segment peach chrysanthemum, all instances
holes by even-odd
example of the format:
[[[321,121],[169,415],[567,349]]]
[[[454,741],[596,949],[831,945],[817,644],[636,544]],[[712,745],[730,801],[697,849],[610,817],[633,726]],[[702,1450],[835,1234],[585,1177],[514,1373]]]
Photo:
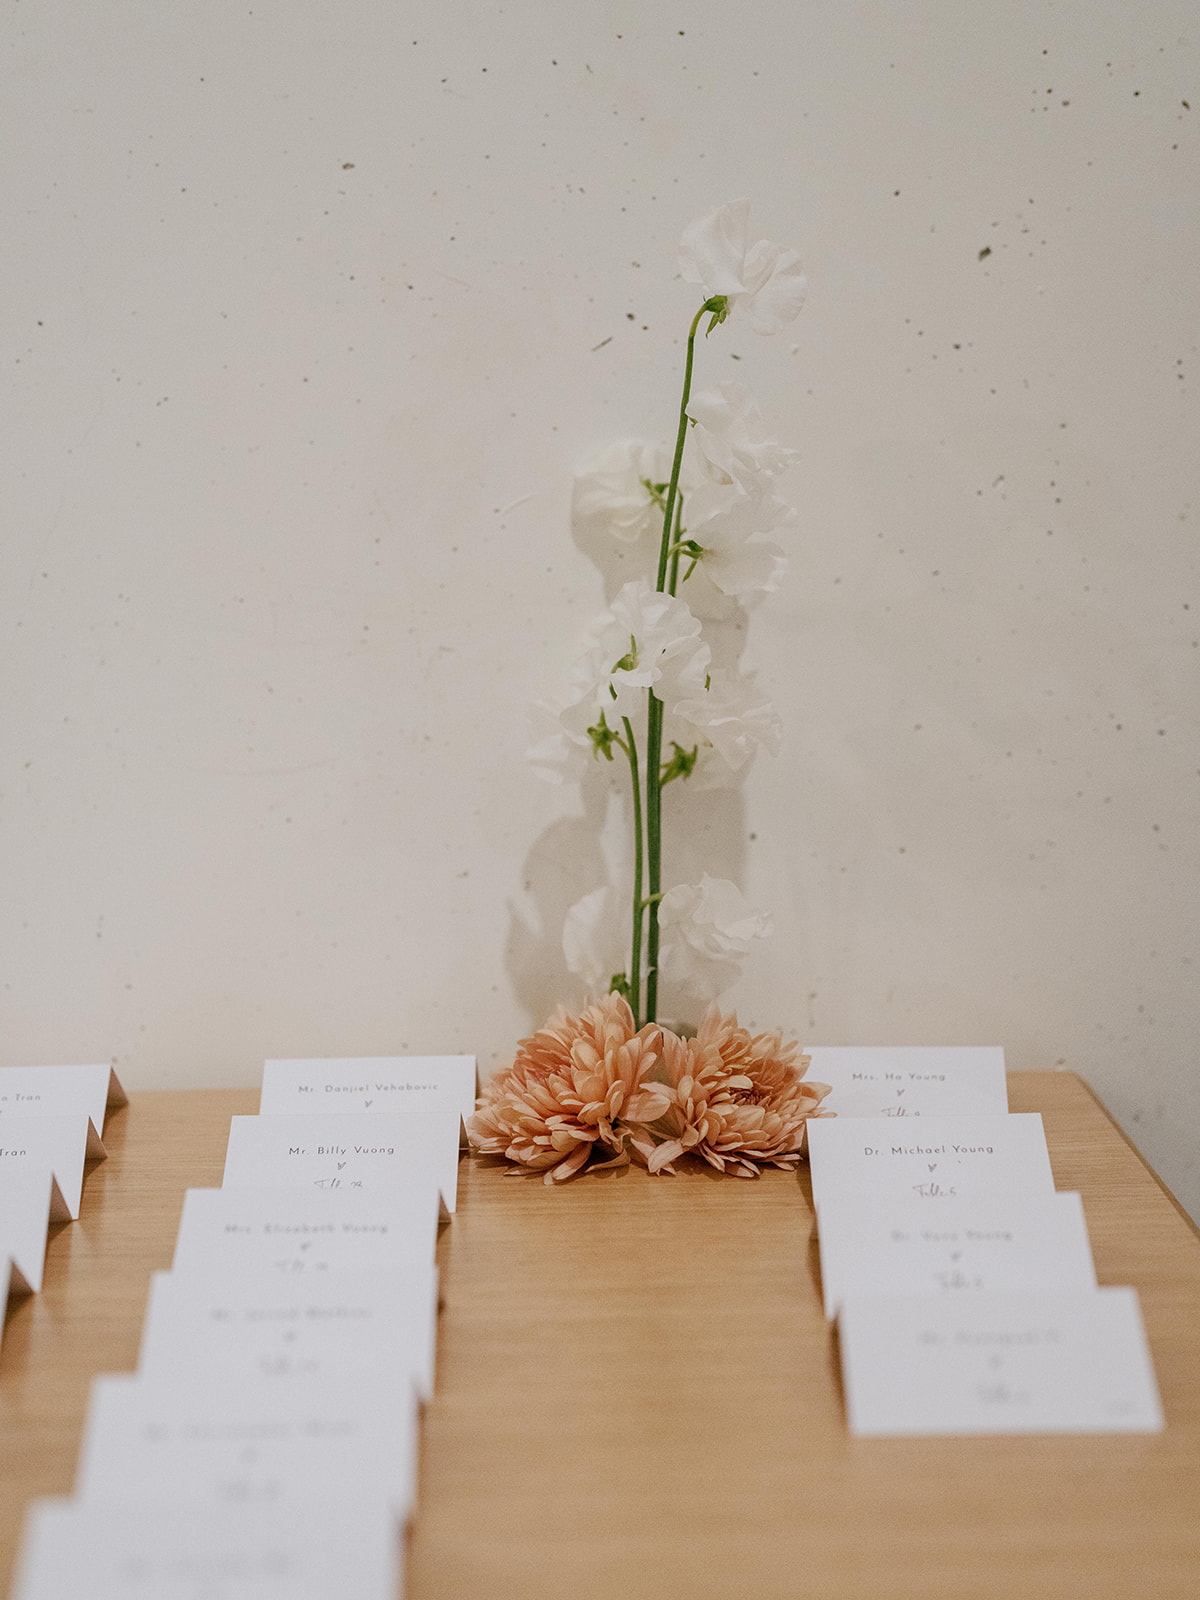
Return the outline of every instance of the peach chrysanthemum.
[[[713,1166],[746,1177],[757,1177],[763,1165],[791,1168],[799,1161],[808,1118],[831,1114],[821,1110],[821,1102],[830,1091],[829,1086],[804,1080],[809,1061],[796,1041],[783,1045],[781,1032],[753,1036],[738,1026],[735,1013],[723,1018],[715,1004],[709,1008],[695,1038],[684,1040],[664,1031],[663,1060],[674,1103],[653,1129],[661,1141],[653,1145],[640,1134],[635,1145],[652,1172],[671,1169],[669,1163],[690,1150]]]
[[[560,1006],[536,1034],[520,1042],[514,1062],[489,1081],[466,1128],[472,1144],[479,1152],[502,1155],[531,1169],[546,1170],[545,1182],[564,1181],[584,1166],[593,1150],[606,1149],[622,1157],[629,1122],[642,1123],[659,1118],[670,1104],[669,1094],[661,1085],[642,1082],[658,1057],[662,1031],[652,1023],[638,1030],[626,1000],[610,993],[572,1017]]]

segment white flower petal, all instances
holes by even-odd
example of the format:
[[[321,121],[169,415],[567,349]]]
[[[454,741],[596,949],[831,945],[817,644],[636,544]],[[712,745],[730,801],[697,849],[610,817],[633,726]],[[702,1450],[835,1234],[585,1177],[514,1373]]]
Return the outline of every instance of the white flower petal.
[[[743,199],[716,208],[690,223],[682,235],[679,254],[680,273],[686,281],[701,285],[707,298],[717,294],[732,295],[743,293],[742,267],[746,252],[746,242],[750,201]]]

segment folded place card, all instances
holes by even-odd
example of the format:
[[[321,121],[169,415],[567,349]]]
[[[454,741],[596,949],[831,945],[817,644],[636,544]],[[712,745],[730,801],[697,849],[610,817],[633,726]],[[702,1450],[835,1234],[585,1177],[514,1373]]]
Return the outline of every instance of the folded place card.
[[[805,1047],[811,1061],[806,1077],[832,1086],[823,1106],[843,1117],[881,1117],[898,1118],[939,1115],[1004,1114],[1008,1109],[1003,1048],[960,1046],[900,1047]]]
[[[95,1503],[153,1504],[190,1500],[228,1504],[322,1498],[382,1497],[399,1518],[407,1515],[415,1499],[416,1397],[408,1384],[378,1381],[378,1374],[364,1373],[342,1383],[267,1389],[260,1384],[154,1382],[121,1373],[93,1380],[76,1477],[76,1495]]]
[[[854,1293],[951,1294],[1011,1290],[1089,1290],[1097,1284],[1080,1195],[1064,1192],[1038,1196],[988,1195],[942,1201],[933,1215],[925,1201],[837,1195],[822,1200],[818,1213],[821,1276],[826,1318],[833,1318],[845,1296]]]
[[[84,1112],[89,1115],[98,1134],[102,1135],[107,1109],[127,1104],[127,1098],[112,1068],[106,1064],[91,1064],[43,1066],[17,1066],[0,1068],[0,1118],[9,1115],[54,1115]]]
[[[230,1187],[311,1187],[328,1191],[410,1186],[414,1177],[422,1177],[439,1188],[449,1211],[455,1210],[459,1148],[459,1113],[443,1110],[435,1112],[236,1116],[232,1117],[222,1185]]]
[[[1003,1116],[921,1117],[919,1129],[885,1118],[813,1119],[807,1123],[813,1199],[818,1208],[828,1195],[870,1195],[899,1200],[915,1198],[931,1203],[964,1196],[998,1192],[1050,1194],[1054,1186],[1040,1113],[1017,1113]]]
[[[256,1188],[190,1189],[186,1193],[175,1245],[173,1268],[176,1273],[256,1272],[263,1278],[309,1279],[339,1272],[369,1271],[390,1282],[413,1268],[432,1263],[440,1217],[445,1214],[438,1188],[417,1174],[410,1183],[374,1190],[291,1188]]]
[[[1005,1293],[931,1297],[847,1295],[838,1318],[841,1360],[850,1430],[860,1436],[1158,1432],[1164,1423],[1136,1293],[1132,1288],[1101,1288],[1061,1293]]]
[[[340,1498],[336,1492],[318,1500],[281,1503],[156,1505],[151,1515],[141,1505],[117,1506],[62,1499],[37,1501],[30,1507],[13,1600],[329,1600],[329,1596],[353,1596],[355,1600],[396,1600],[401,1554],[393,1515],[381,1500]]]
[[[40,1291],[42,1284],[49,1226],[51,1222],[70,1221],[70,1213],[53,1172],[45,1168],[30,1171],[0,1172],[0,1255],[8,1255],[15,1263],[30,1292]]]
[[[105,1153],[91,1119],[85,1111],[70,1114],[0,1118],[0,1174],[53,1172],[70,1218],[78,1217],[86,1161],[104,1158]]]
[[[449,1110],[460,1116],[464,1123],[473,1113],[478,1089],[476,1058],[471,1055],[267,1060],[264,1067],[260,1108],[262,1114]]]
[[[348,1273],[294,1280],[225,1273],[216,1278],[160,1271],[153,1274],[142,1333],[139,1373],[146,1380],[185,1383],[197,1378],[249,1385],[257,1381],[270,1386],[359,1379],[371,1387],[397,1383],[411,1383],[425,1400],[432,1395],[436,1336],[437,1278],[431,1262],[420,1268],[412,1266],[403,1282],[372,1274]]]

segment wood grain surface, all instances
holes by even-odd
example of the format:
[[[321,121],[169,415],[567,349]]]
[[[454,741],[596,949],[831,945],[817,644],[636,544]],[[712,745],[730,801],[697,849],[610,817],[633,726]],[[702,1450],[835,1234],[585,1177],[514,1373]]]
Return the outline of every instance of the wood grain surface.
[[[420,1507],[409,1543],[409,1600],[590,1600],[710,1600],[751,1593],[762,1600],[1126,1600],[1200,1595],[1200,1237],[1078,1077],[1050,1072],[1009,1075],[1011,1110],[1043,1112],[1057,1188],[1082,1191],[1099,1281],[1138,1287],[1168,1423],[1164,1435],[854,1441],[845,1429],[835,1345],[822,1317],[806,1170],[747,1182],[694,1171],[656,1180],[637,1169],[594,1175],[553,1190],[474,1157],[462,1162],[458,1214],[438,1245],[444,1292],[437,1396],[424,1415]],[[70,1491],[90,1376],[134,1368],[150,1271],[169,1265],[185,1187],[219,1184],[230,1116],[257,1110],[256,1090],[136,1093],[105,1129],[110,1158],[89,1171],[81,1217],[52,1238],[43,1293],[11,1308],[0,1353],[0,1592],[7,1593],[26,1500]]]

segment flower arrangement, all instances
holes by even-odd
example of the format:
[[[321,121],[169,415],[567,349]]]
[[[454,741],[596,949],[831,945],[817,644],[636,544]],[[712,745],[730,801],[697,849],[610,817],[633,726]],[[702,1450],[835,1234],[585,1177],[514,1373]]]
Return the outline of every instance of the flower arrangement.
[[[692,394],[697,335],[740,317],[759,335],[779,333],[799,315],[807,289],[797,253],[765,240],[748,243],[749,203],[739,200],[696,219],[681,237],[680,272],[705,298],[690,322],[674,453],[642,441],[615,441],[595,453],[577,475],[573,510],[578,528],[646,556],[643,574],[625,583],[596,621],[559,701],[536,708],[542,726],[530,759],[554,780],[583,777],[620,759],[629,768],[632,850],[630,908],[623,914],[612,883],[587,893],[567,914],[562,942],[569,969],[608,993],[573,1016],[560,1007],[488,1084],[467,1130],[474,1146],[559,1182],[586,1168],[638,1159],[652,1172],[668,1172],[688,1152],[720,1171],[755,1177],[764,1166],[791,1167],[799,1160],[807,1118],[819,1115],[828,1087],[804,1081],[809,1059],[777,1032],[752,1037],[710,1003],[695,1037],[682,1037],[657,1021],[660,978],[685,995],[708,1002],[732,983],[753,940],[771,933],[770,916],[749,906],[735,883],[703,873],[699,882],[662,887],[663,792],[675,781],[698,787],[741,781],[760,746],[778,748],[780,719],[749,676],[718,656],[704,630],[738,619],[783,580],[787,556],[769,537],[793,515],[773,485],[796,455],[768,433],[751,392],[736,382]]]

